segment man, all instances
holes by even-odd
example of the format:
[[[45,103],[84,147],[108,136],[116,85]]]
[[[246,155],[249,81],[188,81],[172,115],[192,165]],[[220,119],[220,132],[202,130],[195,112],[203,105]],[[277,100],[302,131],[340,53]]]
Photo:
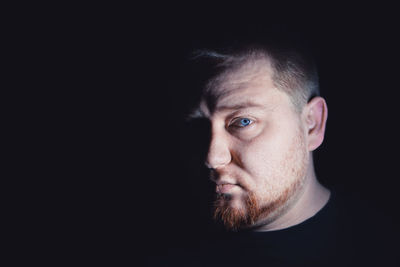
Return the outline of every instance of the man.
[[[226,228],[233,230],[252,228],[257,231],[269,231],[287,228],[300,223],[315,215],[328,201],[331,192],[318,182],[313,166],[312,151],[319,147],[323,141],[328,110],[325,100],[319,94],[317,77],[314,66],[296,54],[289,55],[275,54],[273,50],[268,50],[257,47],[251,47],[229,55],[219,54],[215,52],[205,52],[200,56],[215,60],[219,68],[218,73],[207,82],[202,99],[192,118],[205,118],[211,122],[211,138],[206,163],[211,172],[211,178],[216,186],[217,199],[215,203],[215,218],[222,220]]]
[[[209,71],[196,71],[195,74],[207,76],[202,86],[202,94],[198,105],[188,117],[192,120],[208,120],[210,138],[205,160],[215,191],[213,211],[215,220],[222,222],[227,232],[218,233],[214,232],[201,238],[195,234],[203,230],[193,227],[185,236],[178,250],[172,249],[163,257],[158,258],[161,265],[171,260],[171,265],[190,266],[361,266],[382,264],[386,266],[396,266],[395,255],[387,237],[391,234],[383,230],[390,225],[383,222],[380,214],[355,198],[345,198],[323,186],[317,178],[313,163],[313,153],[323,142],[328,112],[326,101],[319,94],[318,75],[312,60],[304,52],[278,44],[234,46],[224,51],[204,51],[197,53],[194,62]],[[185,222],[190,226],[195,224],[189,220]],[[204,138],[202,133],[198,138]]]

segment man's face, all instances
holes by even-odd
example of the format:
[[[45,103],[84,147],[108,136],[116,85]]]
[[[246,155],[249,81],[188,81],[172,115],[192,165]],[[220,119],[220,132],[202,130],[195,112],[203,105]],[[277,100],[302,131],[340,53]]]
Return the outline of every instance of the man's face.
[[[276,89],[271,78],[271,71],[268,65],[253,62],[236,69],[226,72],[220,76],[211,89],[211,96],[201,102],[200,109],[211,122],[211,140],[206,163],[211,170],[211,178],[216,184],[215,218],[222,220],[227,228],[234,229],[270,222],[280,216],[294,202],[301,192],[307,169],[309,158],[306,142],[306,135],[300,115],[295,109],[288,95],[280,90]]]

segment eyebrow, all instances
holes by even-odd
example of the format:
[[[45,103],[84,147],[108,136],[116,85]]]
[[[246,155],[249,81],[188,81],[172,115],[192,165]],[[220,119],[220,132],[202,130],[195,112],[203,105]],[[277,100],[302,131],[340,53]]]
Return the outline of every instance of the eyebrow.
[[[264,109],[267,107],[264,105],[248,101],[246,102],[245,102],[229,105],[220,106],[215,109],[216,113],[218,111],[233,110],[237,110],[251,108],[259,108]]]
[[[252,108],[266,109],[267,107],[264,105],[256,103],[249,101],[244,102],[230,105],[228,105],[220,106],[215,109],[214,112],[218,112],[234,110],[238,110]],[[197,109],[191,110],[193,111],[186,116],[186,120],[189,121],[195,119],[203,118],[207,118],[207,116],[203,110],[199,107],[195,108]]]
[[[190,112],[185,118],[186,121],[190,121],[196,119],[207,118],[206,114],[205,114],[199,107],[195,109]]]

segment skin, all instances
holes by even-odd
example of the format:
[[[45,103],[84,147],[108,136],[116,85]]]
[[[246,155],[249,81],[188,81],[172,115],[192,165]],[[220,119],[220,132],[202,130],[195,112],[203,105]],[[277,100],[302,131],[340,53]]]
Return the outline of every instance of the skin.
[[[322,144],[327,116],[327,108],[324,98],[316,97],[303,107],[300,113],[295,108],[288,94],[276,88],[271,78],[273,73],[267,59],[251,61],[233,69],[228,70],[216,77],[208,89],[208,96],[204,97],[199,107],[200,113],[211,122],[211,138],[206,163],[211,172],[211,180],[216,183],[218,202],[216,209],[220,215],[224,212],[234,219],[234,224],[228,223],[226,218],[225,224],[228,229],[235,230],[239,228],[252,228],[257,231],[269,231],[287,228],[300,223],[316,214],[328,201],[331,192],[319,183],[315,174],[312,157],[312,151]],[[257,210],[251,210],[247,204],[250,195],[253,197]]]

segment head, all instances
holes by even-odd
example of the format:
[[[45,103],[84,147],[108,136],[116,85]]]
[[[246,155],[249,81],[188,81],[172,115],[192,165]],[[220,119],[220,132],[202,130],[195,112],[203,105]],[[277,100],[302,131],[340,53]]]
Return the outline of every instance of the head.
[[[233,230],[241,228],[253,227],[274,221],[290,209],[302,195],[309,179],[313,176],[312,153],[323,141],[327,111],[325,100],[318,96],[318,82],[315,68],[301,55],[291,51],[280,51],[252,46],[227,54],[208,51],[200,53],[199,57],[214,61],[215,74],[206,81],[204,88],[202,98],[192,117],[205,117],[211,122],[211,138],[205,164],[209,168],[211,180],[216,183],[216,197],[214,209],[215,219],[222,220],[226,227]]]

